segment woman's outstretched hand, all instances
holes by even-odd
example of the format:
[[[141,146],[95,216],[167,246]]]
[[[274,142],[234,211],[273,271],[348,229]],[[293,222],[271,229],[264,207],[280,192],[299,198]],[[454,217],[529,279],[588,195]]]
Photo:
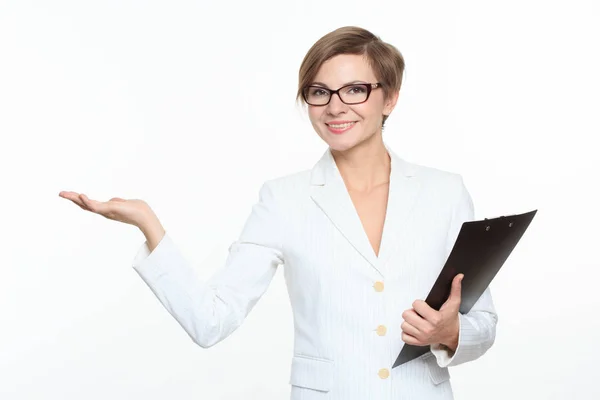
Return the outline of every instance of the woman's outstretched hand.
[[[153,211],[145,201],[137,199],[130,199],[128,200],[117,197],[112,198],[108,201],[104,202],[89,199],[86,195],[70,191],[60,191],[59,196],[64,198],[70,200],[84,210],[92,212],[101,215],[105,218],[133,225],[139,227],[153,215]]]

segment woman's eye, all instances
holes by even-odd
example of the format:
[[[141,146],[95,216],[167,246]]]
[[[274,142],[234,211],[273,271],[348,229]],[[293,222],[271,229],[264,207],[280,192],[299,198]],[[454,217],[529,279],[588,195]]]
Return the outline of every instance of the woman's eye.
[[[364,86],[352,86],[348,88],[347,93],[352,94],[361,94],[365,92],[366,90]]]
[[[316,96],[320,96],[327,95],[327,92],[321,89],[314,89],[311,94],[311,95]]]

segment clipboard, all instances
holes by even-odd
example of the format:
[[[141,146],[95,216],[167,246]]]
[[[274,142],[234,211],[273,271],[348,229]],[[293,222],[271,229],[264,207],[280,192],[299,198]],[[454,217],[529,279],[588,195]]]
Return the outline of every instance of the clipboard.
[[[464,222],[446,262],[425,301],[432,309],[439,310],[450,294],[452,280],[458,274],[465,274],[462,281],[460,313],[467,314],[489,285],[517,244],[533,219],[538,209],[526,213],[481,220]],[[419,346],[404,344],[392,368],[396,367],[425,354],[430,351],[430,346]]]

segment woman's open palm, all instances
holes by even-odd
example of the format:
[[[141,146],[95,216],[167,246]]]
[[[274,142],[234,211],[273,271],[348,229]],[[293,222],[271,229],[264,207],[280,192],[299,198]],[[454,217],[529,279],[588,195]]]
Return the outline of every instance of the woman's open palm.
[[[137,199],[130,199],[128,200],[117,197],[111,198],[109,201],[103,202],[90,199],[84,194],[68,191],[60,191],[59,196],[72,201],[82,209],[104,216],[105,218],[137,226],[139,226],[140,222],[152,211],[145,201]]]

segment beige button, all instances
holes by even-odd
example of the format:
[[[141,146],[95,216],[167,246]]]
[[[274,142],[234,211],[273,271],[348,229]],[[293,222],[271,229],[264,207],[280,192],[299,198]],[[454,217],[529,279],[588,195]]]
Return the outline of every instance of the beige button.
[[[382,292],[384,289],[384,283],[380,281],[377,281],[373,286],[376,291],[378,292]]]
[[[379,370],[378,374],[381,379],[385,379],[389,377],[389,370],[387,368],[383,368]]]
[[[387,329],[384,325],[379,325],[376,330],[376,333],[380,336],[382,336],[386,335]]]

